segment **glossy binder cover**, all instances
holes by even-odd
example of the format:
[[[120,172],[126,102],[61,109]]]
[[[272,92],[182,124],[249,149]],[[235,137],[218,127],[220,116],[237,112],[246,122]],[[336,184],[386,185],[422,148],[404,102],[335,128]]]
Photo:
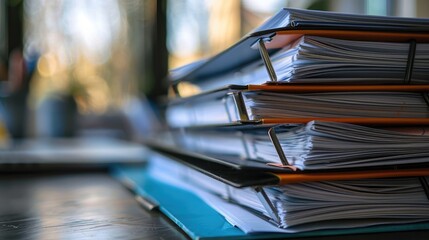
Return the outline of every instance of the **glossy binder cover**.
[[[284,169],[273,166],[270,166],[262,162],[248,161],[237,156],[211,155],[210,156],[203,154],[182,149],[177,146],[160,143],[153,141],[144,141],[144,144],[155,151],[160,152],[164,154],[168,154],[175,157],[187,159],[187,161],[194,162],[212,162],[223,165],[232,169],[248,171],[258,171],[263,170],[268,171],[279,172],[290,171]],[[244,125],[240,127],[245,127]]]
[[[279,183],[279,178],[270,172],[282,171],[280,172],[291,172],[291,170],[274,167],[247,161],[250,165],[244,165],[238,161],[232,162],[229,160],[223,160],[221,159],[208,157],[201,154],[197,154],[179,150],[176,148],[172,148],[155,144],[151,144],[149,147],[163,155],[173,160],[204,173],[205,174],[213,178],[237,188],[258,185],[274,185]]]
[[[369,237],[380,237],[383,232],[415,231],[429,229],[429,223],[422,223],[395,225],[379,226],[362,228],[358,228],[335,230],[328,230],[298,233],[277,233],[263,232],[251,234],[247,234],[230,224],[224,217],[195,194],[187,190],[179,188],[151,177],[146,168],[138,167],[131,167],[118,165],[112,169],[112,175],[121,181],[134,192],[137,196],[151,202],[162,212],[181,228],[187,234],[193,239],[264,239],[327,236],[354,234],[362,234],[361,237],[369,239]],[[374,235],[370,233],[380,233]]]
[[[363,26],[362,29],[348,29],[344,28],[323,30],[321,29],[293,29],[289,28],[279,29],[274,29],[253,33],[245,37],[224,51],[201,63],[178,76],[172,77],[173,85],[177,85],[181,82],[194,82],[218,74],[228,72],[246,65],[260,58],[260,53],[251,47],[259,40],[266,38],[271,39],[266,45],[268,51],[272,52],[286,45],[304,35],[312,35],[344,39],[378,41],[401,42],[407,42],[411,40],[418,42],[429,42],[429,33],[424,31],[420,32],[409,32],[406,28],[395,31],[383,30],[382,28],[366,31]],[[240,58],[235,57],[240,55]]]
[[[310,171],[294,171],[288,168],[283,168],[268,166],[264,164],[242,166],[240,164],[209,157],[199,154],[191,153],[173,148],[164,147],[152,145],[151,148],[167,157],[171,159],[203,173],[217,180],[237,188],[253,186],[273,185],[317,181],[350,180],[355,179],[378,178],[409,177],[429,176],[429,166],[422,164],[400,167],[394,166],[378,167],[369,169],[346,169],[340,170]]]

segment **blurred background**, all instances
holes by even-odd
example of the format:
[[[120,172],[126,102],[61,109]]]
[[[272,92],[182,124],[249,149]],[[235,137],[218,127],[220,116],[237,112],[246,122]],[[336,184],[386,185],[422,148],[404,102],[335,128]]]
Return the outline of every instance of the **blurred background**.
[[[0,129],[0,134],[14,138],[53,137],[70,137],[84,135],[105,135],[127,139],[155,132],[161,126],[157,119],[162,116],[161,106],[168,93],[168,82],[166,78],[169,69],[178,67],[196,60],[214,55],[230,46],[255,27],[284,7],[312,9],[364,14],[415,17],[429,17],[429,2],[422,0],[266,0],[73,0],[1,0],[0,5],[0,106],[0,116],[4,125]]]

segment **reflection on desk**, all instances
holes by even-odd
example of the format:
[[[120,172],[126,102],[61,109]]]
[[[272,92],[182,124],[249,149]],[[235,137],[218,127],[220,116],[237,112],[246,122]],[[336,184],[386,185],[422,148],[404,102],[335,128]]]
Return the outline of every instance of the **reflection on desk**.
[[[106,173],[78,173],[62,175],[0,175],[0,239],[186,239],[185,235],[171,222],[161,214],[157,212],[148,212],[141,208],[130,193]]]

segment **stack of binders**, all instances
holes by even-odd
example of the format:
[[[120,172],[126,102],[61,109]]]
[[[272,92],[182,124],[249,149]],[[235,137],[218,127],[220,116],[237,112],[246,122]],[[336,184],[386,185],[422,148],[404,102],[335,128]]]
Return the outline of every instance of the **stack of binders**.
[[[166,116],[173,141],[167,143],[164,139],[148,142],[149,146],[156,151],[143,178],[118,167],[116,174],[136,191],[155,202],[193,238],[225,237],[260,238],[314,236],[429,229],[429,19],[368,16],[293,9],[282,9],[279,13],[229,48],[214,57],[171,71],[172,87],[177,96],[167,105]],[[177,206],[182,206],[184,210],[192,201],[202,201],[198,206],[212,212],[188,210],[200,218],[220,220],[209,227],[186,220],[186,213],[176,210]],[[155,190],[155,186],[168,188],[175,201]],[[192,195],[179,199],[183,191]]]

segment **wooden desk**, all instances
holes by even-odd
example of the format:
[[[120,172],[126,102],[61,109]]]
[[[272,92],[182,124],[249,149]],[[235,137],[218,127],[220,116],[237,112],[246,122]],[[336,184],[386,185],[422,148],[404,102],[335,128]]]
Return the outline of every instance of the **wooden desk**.
[[[139,206],[133,195],[106,173],[86,173],[14,175],[6,175],[0,176],[0,239],[187,239],[186,235],[167,218],[159,212],[148,212]]]

